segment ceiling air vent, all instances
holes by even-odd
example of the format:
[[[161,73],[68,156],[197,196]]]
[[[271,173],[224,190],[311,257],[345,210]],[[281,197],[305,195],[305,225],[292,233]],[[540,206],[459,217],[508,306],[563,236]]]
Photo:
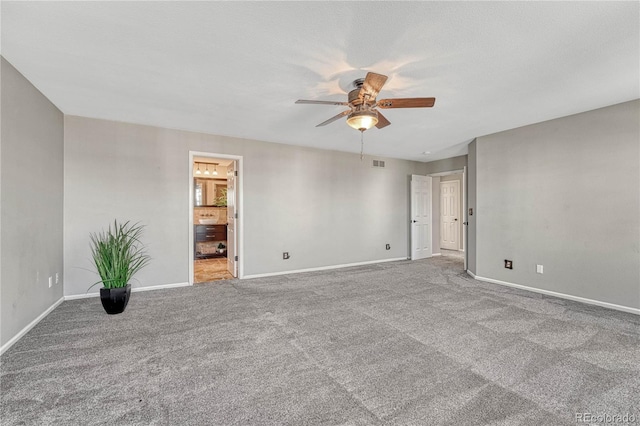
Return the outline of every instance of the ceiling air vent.
[[[378,160],[374,159],[373,161],[372,159],[372,167],[377,168],[385,168],[385,161],[383,160]]]

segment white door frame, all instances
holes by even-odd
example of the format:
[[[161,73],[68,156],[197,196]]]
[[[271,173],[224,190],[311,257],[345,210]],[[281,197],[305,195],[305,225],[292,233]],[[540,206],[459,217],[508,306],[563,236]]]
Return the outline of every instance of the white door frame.
[[[462,174],[462,192],[461,196],[462,202],[463,231],[462,250],[464,253],[464,270],[467,271],[467,260],[468,262],[466,246],[467,248],[467,235],[468,225],[464,225],[464,223],[468,223],[468,214],[466,206],[467,202],[467,187],[466,180],[467,170],[467,166],[465,166],[461,169],[430,174],[428,175],[432,177],[437,177],[446,176],[454,174]],[[440,223],[440,214],[438,214],[438,223]]]
[[[464,166],[463,170],[462,181],[462,215],[461,219],[463,222],[462,231],[462,249],[464,253],[464,271],[467,271],[467,260],[468,262],[466,246],[467,248],[467,236],[468,224],[467,207],[466,209],[467,201],[466,181],[467,171],[467,166]]]
[[[194,196],[194,182],[193,167],[194,157],[203,157],[236,160],[237,162],[238,179],[236,184],[237,200],[237,210],[238,218],[236,223],[237,241],[237,245],[236,252],[238,256],[238,279],[244,278],[244,255],[243,208],[244,204],[243,199],[243,181],[243,157],[238,155],[220,154],[208,152],[194,151],[189,151],[188,173],[189,203],[188,233],[189,237],[189,277],[188,281],[190,285],[194,285],[194,254],[193,250],[194,238],[193,232]]]

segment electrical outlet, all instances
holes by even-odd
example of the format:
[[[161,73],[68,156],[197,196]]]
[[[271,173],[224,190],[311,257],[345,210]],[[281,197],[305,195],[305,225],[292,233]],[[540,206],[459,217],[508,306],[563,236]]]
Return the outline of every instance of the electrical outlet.
[[[59,284],[59,273],[56,272],[55,277],[55,284]]]
[[[290,256],[288,252],[283,252],[283,260],[286,260],[290,258]]]
[[[507,269],[513,269],[513,262],[514,261],[505,259],[504,262],[504,267]]]
[[[48,285],[50,289],[52,286],[53,281],[53,277],[51,276],[49,276],[48,281]]]
[[[543,274],[543,265],[539,265],[539,263],[536,267],[536,272],[539,274]]]
[[[386,250],[390,250],[390,244],[386,244]]]

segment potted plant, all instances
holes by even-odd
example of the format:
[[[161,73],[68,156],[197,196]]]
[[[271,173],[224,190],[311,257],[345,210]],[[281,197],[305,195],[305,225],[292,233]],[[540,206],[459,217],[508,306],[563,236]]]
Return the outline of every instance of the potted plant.
[[[143,227],[140,223],[130,224],[128,220],[123,225],[114,220],[113,229],[110,224],[108,230],[90,234],[92,255],[96,269],[100,277],[99,281],[93,284],[90,288],[100,283],[104,284],[100,291],[101,302],[107,314],[118,314],[124,311],[130,297],[131,287],[130,281],[134,274],[147,265],[150,259],[145,250],[139,238],[142,232]]]
[[[220,242],[217,247],[217,252],[220,254],[224,254],[226,247],[226,245],[224,243]]]

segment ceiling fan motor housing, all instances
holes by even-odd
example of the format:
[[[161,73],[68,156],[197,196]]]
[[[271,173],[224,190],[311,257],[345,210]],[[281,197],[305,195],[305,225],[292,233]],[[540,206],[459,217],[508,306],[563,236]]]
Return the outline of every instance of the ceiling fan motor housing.
[[[363,100],[359,98],[360,89],[355,89],[351,91],[350,91],[348,95],[348,103],[354,106],[355,106],[359,105],[363,103]]]
[[[363,99],[360,98],[362,88],[365,80],[364,78],[354,80],[351,84],[355,88],[349,92],[348,97],[348,103],[355,107],[355,106],[359,105],[363,103]],[[367,103],[371,105],[375,102],[375,98],[373,99],[366,99]]]

